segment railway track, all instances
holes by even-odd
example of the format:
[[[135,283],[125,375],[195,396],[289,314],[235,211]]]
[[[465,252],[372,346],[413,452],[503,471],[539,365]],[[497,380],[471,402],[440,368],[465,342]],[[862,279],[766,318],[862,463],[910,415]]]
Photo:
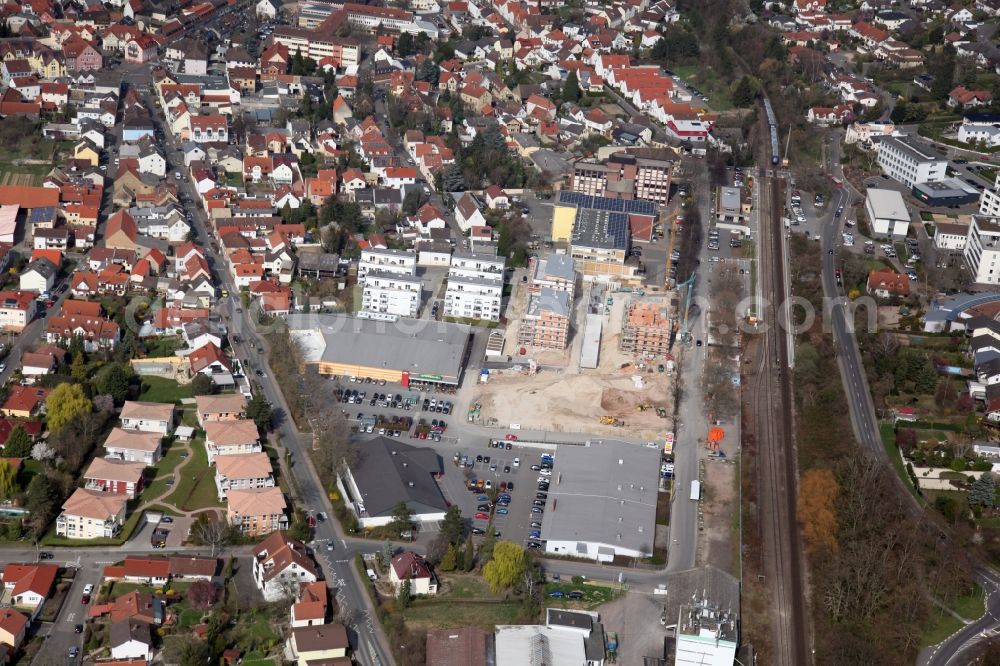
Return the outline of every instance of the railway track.
[[[781,324],[783,307],[788,295],[785,272],[785,241],[781,215],[784,205],[783,180],[760,170],[760,182],[758,246],[758,267],[764,300],[762,331],[755,343],[756,354],[749,398],[753,416],[753,430],[757,443],[758,522],[761,542],[764,583],[769,595],[772,648],[771,663],[797,666],[811,663],[809,632],[810,623],[805,598],[805,582],[796,513],[797,469],[792,428],[793,417],[789,363],[788,336]]]

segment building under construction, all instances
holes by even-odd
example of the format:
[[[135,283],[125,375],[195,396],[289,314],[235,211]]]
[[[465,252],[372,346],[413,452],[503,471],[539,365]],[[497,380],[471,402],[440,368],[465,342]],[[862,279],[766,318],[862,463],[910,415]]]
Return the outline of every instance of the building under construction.
[[[668,354],[672,324],[668,316],[668,309],[664,303],[644,302],[632,300],[625,307],[619,341],[619,350],[637,355],[662,356]]]
[[[567,346],[570,324],[571,298],[569,293],[544,286],[539,293],[530,295],[527,309],[522,318],[518,333],[518,344],[524,346],[552,349],[563,349]]]

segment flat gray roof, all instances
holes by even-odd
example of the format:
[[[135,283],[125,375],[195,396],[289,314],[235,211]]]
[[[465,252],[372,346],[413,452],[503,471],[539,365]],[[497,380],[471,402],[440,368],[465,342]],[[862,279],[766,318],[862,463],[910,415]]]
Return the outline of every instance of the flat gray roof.
[[[910,221],[910,214],[902,195],[899,191],[890,189],[873,189],[867,189],[867,194],[871,207],[872,212],[877,219],[901,220]]]
[[[581,368],[597,368],[599,363],[599,356],[600,346],[603,324],[603,315],[589,313],[586,317],[583,342],[581,351],[580,364]]]
[[[653,546],[661,449],[616,441],[602,441],[583,446],[560,446],[556,456],[546,512],[543,519],[542,540],[593,543],[651,553]]]
[[[413,379],[440,377],[445,383],[457,383],[461,374],[462,363],[471,331],[468,325],[419,319],[401,318],[394,322],[363,319],[343,314],[289,314],[287,322],[292,337],[301,343],[305,362],[325,362],[375,368],[386,368],[410,373]]]
[[[574,261],[570,255],[564,254],[550,253],[547,258],[539,261],[538,268],[539,275],[549,278],[563,279],[569,281],[575,281],[575,274]]]
[[[896,146],[900,152],[906,153],[913,159],[918,162],[941,162],[946,161],[943,157],[933,151],[925,144],[919,141],[913,135],[902,135],[893,137],[884,137],[883,143]]]

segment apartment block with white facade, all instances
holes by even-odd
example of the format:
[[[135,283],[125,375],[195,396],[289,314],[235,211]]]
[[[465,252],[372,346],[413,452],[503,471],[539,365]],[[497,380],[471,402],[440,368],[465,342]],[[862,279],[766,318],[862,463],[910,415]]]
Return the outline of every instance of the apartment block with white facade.
[[[505,258],[492,255],[469,253],[456,253],[452,258],[451,266],[449,270],[444,307],[445,316],[488,321],[499,321],[501,312]]]
[[[970,224],[964,254],[965,262],[975,283],[996,285],[1000,283],[1000,219],[974,215]]]
[[[414,276],[416,272],[417,256],[416,252],[390,249],[383,249],[371,248],[362,250],[358,268],[358,280],[362,280],[369,272],[375,271],[400,275]]]
[[[362,303],[362,310],[366,312],[395,315],[405,317],[415,317],[420,309],[422,281],[418,276],[397,274],[380,271],[372,271],[367,273],[363,280]]]
[[[884,173],[893,179],[911,188],[917,183],[943,181],[947,178],[946,172],[948,161],[909,135],[886,137],[879,143],[878,162]]]
[[[488,321],[499,321],[500,317],[503,286],[503,279],[497,278],[464,277],[455,276],[448,278],[448,284],[445,296],[445,316]]]
[[[983,190],[980,200],[980,214],[988,216],[1000,216],[1000,175],[999,173],[993,187]]]

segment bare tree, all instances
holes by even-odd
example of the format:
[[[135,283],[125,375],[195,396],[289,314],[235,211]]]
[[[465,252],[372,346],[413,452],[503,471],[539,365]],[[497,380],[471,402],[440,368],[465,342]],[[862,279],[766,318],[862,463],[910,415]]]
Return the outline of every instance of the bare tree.
[[[232,534],[232,528],[221,519],[213,520],[207,519],[196,522],[192,531],[192,537],[195,542],[206,546],[210,546],[212,550],[212,557],[216,556],[219,550],[230,542]]]

